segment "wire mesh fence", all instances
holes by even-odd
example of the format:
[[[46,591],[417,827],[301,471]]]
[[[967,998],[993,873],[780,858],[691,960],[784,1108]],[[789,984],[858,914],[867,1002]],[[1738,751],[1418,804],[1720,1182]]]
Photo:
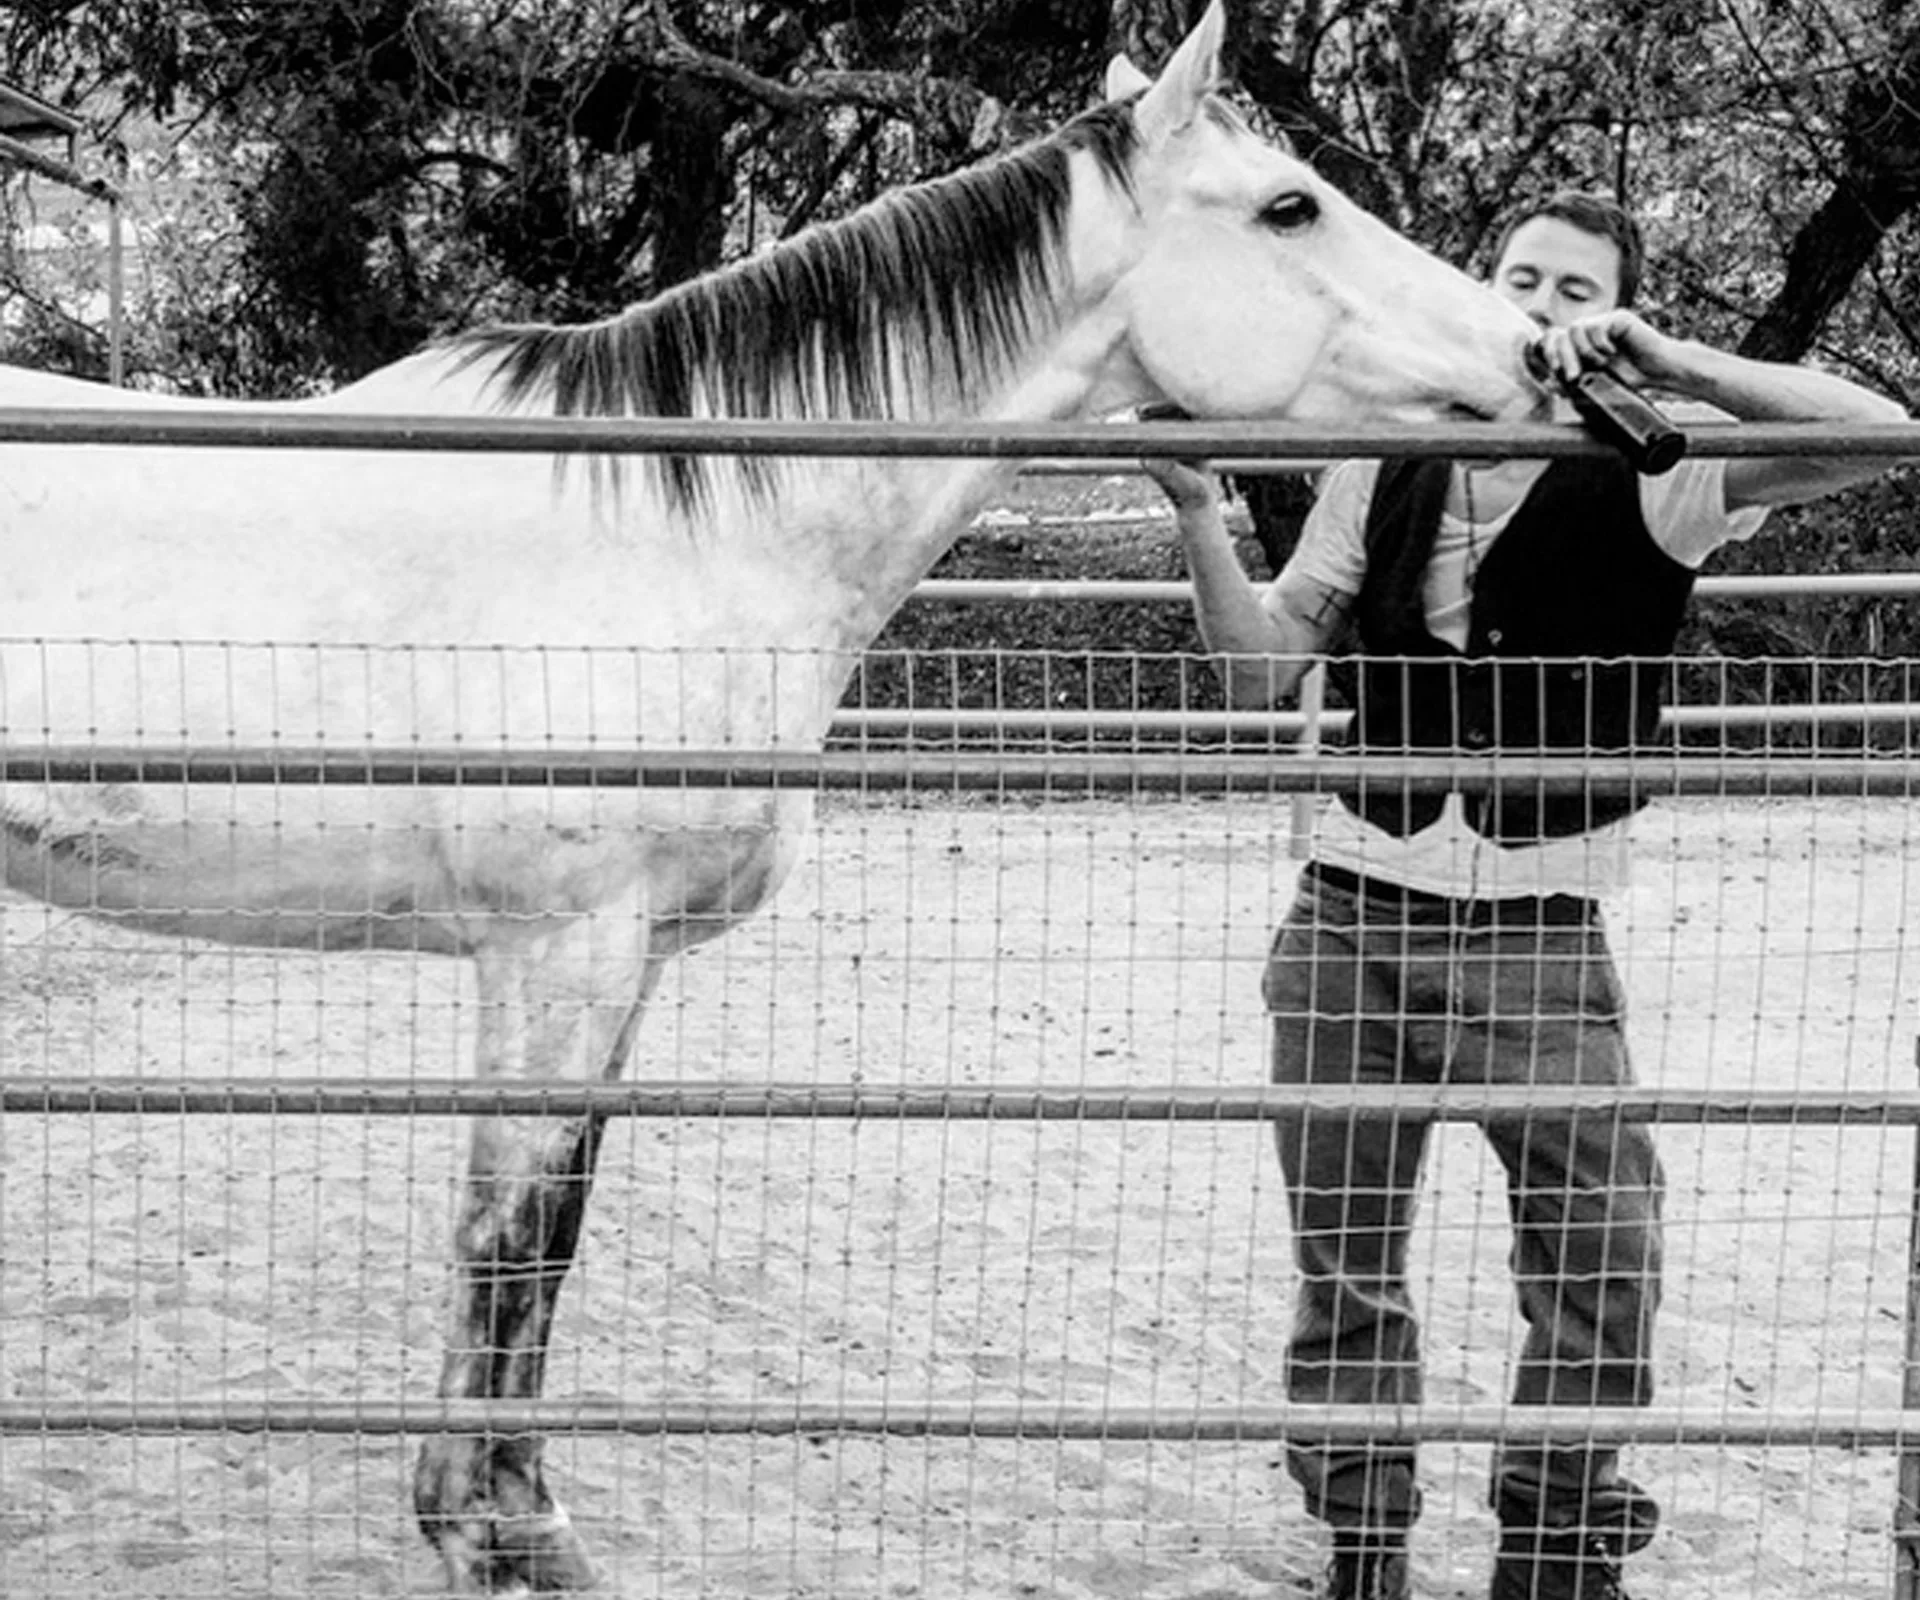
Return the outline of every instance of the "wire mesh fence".
[[[438,1430],[548,1435],[547,1472],[615,1594],[1271,1595],[1304,1578],[1318,1545],[1280,1461],[1301,1432],[1423,1435],[1418,1575],[1426,1593],[1483,1593],[1492,1538],[1487,1472],[1498,1437],[1616,1438],[1666,1516],[1633,1572],[1636,1593],[1868,1596],[1890,1589],[1907,1396],[1915,1158],[1911,776],[1903,716],[1837,743],[1758,732],[1667,752],[1613,778],[1649,792],[1627,878],[1605,901],[1640,1087],[1559,1094],[1655,1132],[1666,1168],[1666,1269],[1650,1407],[1529,1411],[1506,1400],[1522,1328],[1512,1286],[1507,1186],[1482,1131],[1514,1098],[1484,1084],[1309,1092],[1381,1118],[1436,1113],[1408,1268],[1424,1323],[1427,1385],[1419,1406],[1354,1415],[1289,1402],[1284,1367],[1297,1301],[1261,975],[1300,878],[1284,810],[1295,794],[1352,780],[1354,757],[1269,756],[1204,733],[895,749],[856,736],[823,757],[679,770],[594,744],[543,782],[485,750],[369,751],[351,728],[322,729],[341,764],[315,773],[308,742],[196,752],[200,770],[140,766],[178,752],[61,752],[18,738],[4,753],[11,778],[145,780],[196,819],[282,839],[292,884],[315,825],[348,849],[395,849],[419,823],[367,798],[432,785],[486,833],[510,785],[514,826],[556,840],[631,832],[630,797],[651,786],[821,789],[821,821],[771,908],[663,970],[623,1085],[555,1084],[548,1111],[613,1113],[538,1398],[438,1400],[470,1127],[488,1104],[525,1119],[542,1087],[470,1083],[476,1039],[492,1024],[468,964],[366,930],[391,908],[333,906],[358,939],[288,926],[254,948],[153,934],[168,904],[1,905],[0,1532],[8,1595],[438,1593],[441,1576],[412,1525],[414,1451]],[[1833,705],[1904,704],[1898,663],[1783,663],[1749,704],[1777,712],[1768,684],[1830,685]],[[996,677],[1091,685],[1077,709],[1146,712],[1135,675],[1004,661]],[[1384,781],[1446,787],[1485,773],[1417,758],[1375,764]],[[88,873],[111,875],[116,834],[105,811]],[[45,847],[12,821],[10,852]],[[403,767],[367,788],[375,756]]]
[[[1501,1443],[1616,1445],[1666,1511],[1635,1593],[1865,1596],[1889,1589],[1920,1481],[1909,1450],[1916,1155],[1908,932],[1912,690],[1902,662],[1677,663],[1683,705],[1637,754],[1291,754],[1300,723],[1223,719],[1194,657],[868,658],[826,749],[720,736],[847,666],[776,651],[434,650],[72,639],[11,642],[0,666],[41,703],[0,745],[8,879],[38,897],[0,901],[0,1549],[7,1595],[368,1595],[442,1592],[416,1504],[456,1578],[550,1589],[575,1578],[574,1529],[612,1593],[1254,1597],[1303,1583],[1320,1549],[1281,1463],[1303,1441],[1420,1442],[1422,1591],[1484,1593],[1493,1534],[1487,1478]],[[1261,987],[1300,881],[1301,799],[1368,786],[1400,795],[1590,794],[1644,801],[1635,856],[1605,903],[1641,1086],[1263,1085],[1277,1010]],[[1664,1293],[1651,1405],[1510,1405],[1521,1322],[1492,1133],[1553,1108],[1657,1136],[1667,1166]],[[333,450],[938,455],[1270,454],[1271,429],[1219,423],[1140,427],[713,425],[680,419],[506,420],[305,415],[4,411],[6,441]],[[1302,1403],[1286,1376],[1301,1293],[1274,1129],[1309,1100],[1364,1127],[1433,1120],[1406,1273],[1425,1325],[1425,1391],[1383,1407]],[[1297,431],[1291,453],[1592,454],[1572,429]],[[1779,425],[1703,433],[1701,453],[1903,454],[1916,432]],[[597,1083],[637,993],[651,1000],[623,1084]],[[669,963],[670,945],[715,932],[787,876],[770,909]],[[473,1060],[554,1064],[539,1080],[470,1079]],[[716,689],[697,718],[672,715],[690,674]]]

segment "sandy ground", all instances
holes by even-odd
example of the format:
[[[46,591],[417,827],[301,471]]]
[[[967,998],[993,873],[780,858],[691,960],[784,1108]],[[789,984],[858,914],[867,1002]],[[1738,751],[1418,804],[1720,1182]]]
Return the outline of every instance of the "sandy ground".
[[[1145,1404],[1275,1404],[1291,1291],[1285,1220],[1267,1138],[1253,1126],[632,1121],[609,1135],[587,1243],[562,1311],[549,1395]],[[1250,1084],[1264,1075],[1258,967],[1295,875],[1276,805],[1193,801],[992,806],[835,805],[775,911],[681,964],[649,1019],[637,1071],[659,1077],[983,1084]],[[21,1401],[426,1397],[436,1380],[448,1210],[461,1159],[452,1119],[12,1117],[0,1125],[0,1399]],[[588,1438],[555,1442],[553,1472],[618,1595],[1246,1600],[1297,1594],[1317,1550],[1271,1445]],[[1894,804],[1830,801],[1658,807],[1644,818],[1633,886],[1608,907],[1631,994],[1642,1077],[1670,1085],[1866,1090],[1915,1084],[1914,820]],[[1834,1417],[1899,1403],[1914,1155],[1907,1129],[1666,1128],[1671,1258],[1659,1353],[1665,1397],[1704,1419],[1816,1407]],[[438,1574],[406,1511],[412,1442],[386,1437],[94,1436],[0,1433],[0,1592],[8,1596],[388,1596],[438,1593]],[[267,956],[148,940],[10,903],[0,926],[0,1069],[9,1074],[463,1074],[472,990],[463,967],[393,958]],[[1666,1527],[1636,1568],[1637,1596],[1862,1597],[1889,1593],[1894,1462],[1886,1451],[1640,1447],[1631,1468],[1667,1502]],[[1515,1334],[1504,1263],[1504,1197],[1472,1128],[1439,1138],[1416,1255],[1436,1402],[1498,1400]],[[1417,1578],[1427,1596],[1484,1592],[1486,1448],[1430,1448]]]

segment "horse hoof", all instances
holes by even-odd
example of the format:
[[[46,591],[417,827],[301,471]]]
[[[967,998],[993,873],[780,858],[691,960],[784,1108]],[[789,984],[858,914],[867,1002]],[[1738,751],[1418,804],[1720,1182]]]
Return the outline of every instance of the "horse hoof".
[[[578,1593],[598,1588],[598,1575],[568,1517],[558,1510],[549,1514],[504,1520],[494,1530],[493,1560],[497,1568],[504,1567],[534,1593]]]
[[[491,1520],[469,1533],[443,1529],[437,1541],[451,1593],[462,1596],[517,1596],[589,1592],[598,1587],[598,1575],[564,1513]]]

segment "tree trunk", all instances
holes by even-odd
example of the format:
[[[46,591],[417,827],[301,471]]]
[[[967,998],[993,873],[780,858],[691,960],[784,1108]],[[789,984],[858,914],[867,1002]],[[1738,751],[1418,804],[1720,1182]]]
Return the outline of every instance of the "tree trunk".
[[[721,264],[726,236],[727,210],[732,194],[732,175],[724,147],[734,116],[725,93],[709,83],[678,75],[662,91],[659,125],[652,144],[650,167],[653,187],[654,235],[652,287],[655,293],[711,270]]]
[[[1920,17],[1916,17],[1905,36],[1894,41],[1885,64],[1864,67],[1848,96],[1841,169],[1826,200],[1801,226],[1788,248],[1786,279],[1738,346],[1742,355],[1788,363],[1805,357],[1826,322],[1894,226],[1920,203]]]
[[[1911,187],[1893,183],[1859,184],[1850,172],[1797,232],[1788,250],[1786,276],[1778,291],[1740,341],[1739,353],[1756,359],[1795,363],[1806,356],[1829,318],[1873,256],[1885,235],[1920,199]]]

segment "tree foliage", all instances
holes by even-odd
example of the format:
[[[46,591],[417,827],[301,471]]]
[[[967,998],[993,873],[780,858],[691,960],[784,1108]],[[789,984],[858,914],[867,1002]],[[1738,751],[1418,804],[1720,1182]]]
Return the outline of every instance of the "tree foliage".
[[[275,390],[350,377],[394,358],[436,330],[483,315],[592,316],[719,264],[727,255],[864,199],[881,188],[957,166],[1082,98],[1096,66],[1106,12],[1097,6],[867,4],[667,5],[658,0],[281,0],[269,7],[230,0],[95,0],[19,7],[0,23],[0,52],[42,95],[96,107],[110,130],[143,118],[224,144],[240,244],[226,317],[261,365],[256,388]]]
[[[1084,104],[1114,48],[1156,67],[1196,15],[1195,0],[762,0],[25,0],[0,17],[0,58],[42,96],[83,105],[107,132],[157,125],[179,162],[218,152],[232,281],[217,316],[244,357],[220,364],[265,391],[337,381],[389,360],[436,331],[486,315],[595,316],[904,182],[971,161]],[[1794,359],[1818,348],[1893,387],[1915,373],[1913,214],[1920,185],[1920,5],[1882,0],[1239,0],[1233,10],[1236,74],[1247,95],[1329,176],[1419,240],[1466,265],[1482,264],[1498,221],[1517,201],[1569,183],[1615,191],[1650,218],[1659,263],[1652,286],[1661,313],[1770,357]],[[174,357],[204,341],[174,338],[155,345]]]

